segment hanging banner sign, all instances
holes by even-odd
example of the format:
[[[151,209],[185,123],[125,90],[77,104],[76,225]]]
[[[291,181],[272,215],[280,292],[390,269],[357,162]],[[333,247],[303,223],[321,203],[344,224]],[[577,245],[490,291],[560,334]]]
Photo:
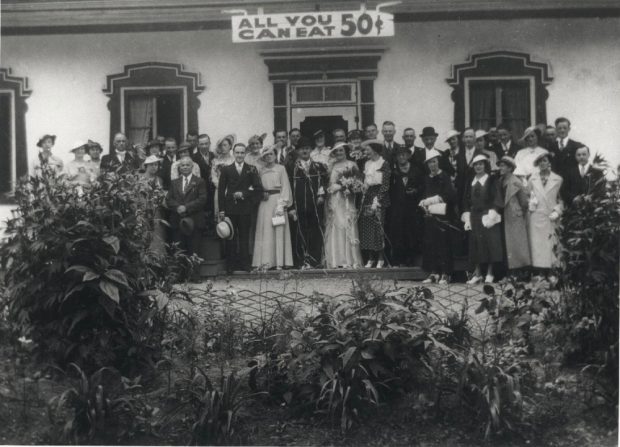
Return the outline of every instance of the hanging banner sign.
[[[232,17],[232,24],[233,42],[256,42],[313,39],[353,38],[368,37],[385,37],[394,35],[394,29],[393,14],[374,11],[356,10],[358,11],[322,12],[283,14],[276,14],[236,15]]]

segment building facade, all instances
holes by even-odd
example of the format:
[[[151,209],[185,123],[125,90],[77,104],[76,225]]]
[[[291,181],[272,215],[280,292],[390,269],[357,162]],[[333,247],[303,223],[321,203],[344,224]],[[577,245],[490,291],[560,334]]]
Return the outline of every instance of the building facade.
[[[238,43],[231,41],[230,16],[221,9],[244,9],[253,14],[261,7],[265,13],[358,10],[360,1],[255,1],[131,0],[36,1],[8,0],[2,2],[2,28],[0,74],[0,174],[4,193],[9,192],[15,179],[31,169],[38,152],[37,139],[47,132],[58,136],[54,153],[68,160],[72,142],[89,138],[102,143],[105,152],[115,131],[124,131],[135,144],[160,134],[181,139],[190,129],[208,133],[213,141],[232,132],[243,142],[252,135],[283,128],[300,127],[305,134],[317,128],[360,128],[367,123],[393,120],[399,136],[405,127],[434,126],[441,134],[468,126],[483,128],[509,121],[516,136],[527,126],[565,116],[572,120],[572,136],[617,165],[620,160],[616,143],[620,138],[620,8],[617,1],[542,0],[535,2],[492,0],[485,3],[466,0],[408,1],[385,9],[395,14],[394,37]]]

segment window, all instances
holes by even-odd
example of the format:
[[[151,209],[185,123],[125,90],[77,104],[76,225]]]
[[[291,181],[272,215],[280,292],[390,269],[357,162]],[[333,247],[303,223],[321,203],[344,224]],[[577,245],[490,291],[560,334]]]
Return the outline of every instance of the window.
[[[357,86],[355,82],[350,83],[324,84],[317,85],[291,84],[292,96],[292,101],[293,105],[306,104],[339,103],[356,103],[356,93]]]
[[[186,72],[181,65],[157,62],[150,62],[125,66],[124,72],[108,76],[104,92],[110,99],[108,106],[111,114],[110,126],[110,140],[118,130],[126,133],[129,141],[135,144],[148,141],[158,135],[175,138],[178,142],[182,140],[189,129],[198,129],[198,118],[197,111],[200,105],[198,96],[205,88],[200,82],[200,74]]]
[[[501,123],[509,125],[515,138],[520,138],[525,128],[531,125],[546,122],[546,101],[548,94],[546,87],[553,80],[549,75],[549,66],[545,63],[533,62],[528,54],[504,51],[472,55],[467,62],[452,66],[452,77],[446,80],[453,89],[452,96],[454,103],[454,128],[461,130],[467,126],[486,130]]]
[[[0,68],[0,202],[9,201],[14,189],[17,179],[28,173],[28,159],[25,126],[25,115],[27,108],[26,100],[32,92],[28,89],[28,79],[12,76],[10,69]]]
[[[531,125],[535,124],[535,112],[531,95],[533,91],[533,78],[527,79],[482,79],[468,78],[467,83],[465,106],[466,110],[465,126],[470,126],[476,129],[487,129],[503,123],[509,126],[516,138],[520,137],[525,129]]]

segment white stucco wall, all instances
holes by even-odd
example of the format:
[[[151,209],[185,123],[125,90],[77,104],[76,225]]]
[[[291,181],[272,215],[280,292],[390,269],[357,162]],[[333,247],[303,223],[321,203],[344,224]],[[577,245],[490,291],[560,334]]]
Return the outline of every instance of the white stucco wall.
[[[535,60],[551,63],[553,80],[548,89],[547,115],[550,122],[559,115],[569,116],[573,123],[572,136],[606,155],[614,164],[620,162],[620,152],[614,145],[620,138],[620,50],[618,46],[620,23],[618,19],[600,19],[541,20],[521,20],[441,22],[396,24],[396,37],[372,41],[356,38],[350,45],[380,44],[389,48],[380,61],[378,78],[375,85],[376,122],[390,119],[396,121],[399,133],[404,127],[413,126],[419,131],[423,126],[432,125],[442,134],[453,126],[453,104],[450,98],[451,89],[446,82],[452,64],[463,63],[471,53],[505,49],[530,53]],[[58,135],[56,153],[69,160],[68,150],[75,140],[91,138],[105,145],[108,141],[109,123],[108,99],[102,92],[107,75],[122,72],[124,65],[148,61],[182,63],[187,70],[199,72],[206,89],[200,96],[199,125],[215,139],[234,131],[244,142],[252,134],[271,131],[273,126],[272,88],[267,78],[267,68],[259,54],[262,47],[256,44],[231,44],[230,30],[177,32],[31,36],[2,36],[0,65],[12,68],[15,76],[28,76],[33,93],[28,100],[27,135],[31,160],[36,157],[36,141],[40,135],[50,132]],[[267,48],[283,48],[282,43]],[[337,46],[348,42],[329,42]]]

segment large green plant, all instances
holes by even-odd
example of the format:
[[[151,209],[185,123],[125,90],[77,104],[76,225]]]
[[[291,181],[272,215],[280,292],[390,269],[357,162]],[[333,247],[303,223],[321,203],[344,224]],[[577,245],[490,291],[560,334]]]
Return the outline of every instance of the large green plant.
[[[171,290],[171,284],[192,262],[173,249],[169,255],[159,256],[149,251],[152,219],[163,200],[163,193],[152,189],[134,175],[108,174],[90,187],[79,188],[53,176],[33,177],[18,186],[16,196],[19,217],[9,222],[8,240],[0,249],[0,260],[8,293],[9,315],[40,347],[40,352],[50,355],[61,364],[76,362],[89,373],[102,366],[115,366],[127,370],[129,366],[138,367],[158,352],[162,330],[159,317],[161,308],[166,304],[162,294]]]

